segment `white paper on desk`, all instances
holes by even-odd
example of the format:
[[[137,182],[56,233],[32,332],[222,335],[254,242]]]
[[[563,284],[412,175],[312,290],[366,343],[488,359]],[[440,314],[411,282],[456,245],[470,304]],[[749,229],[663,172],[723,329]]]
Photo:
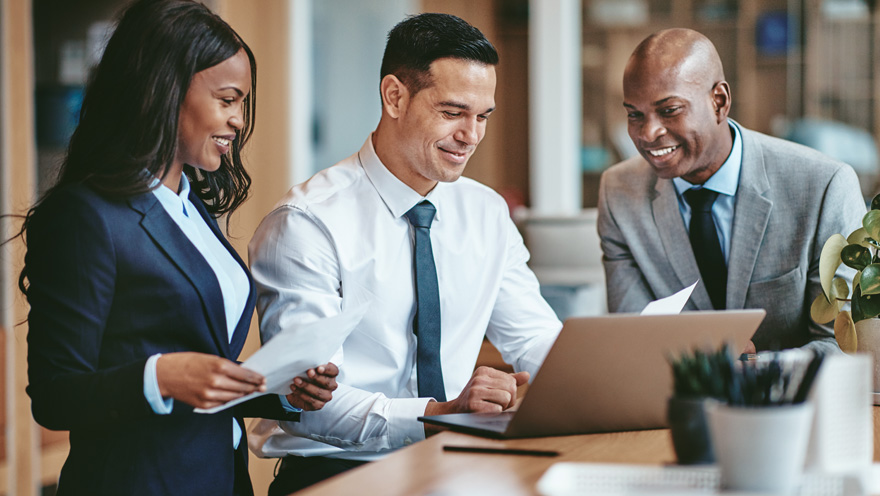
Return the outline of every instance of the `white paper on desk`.
[[[699,281],[699,279],[691,285],[670,296],[650,302],[642,311],[640,315],[661,315],[678,314],[681,312],[691,295],[693,290]]]
[[[256,397],[267,394],[289,394],[291,380],[297,376],[304,376],[308,369],[327,363],[364,316],[368,306],[362,305],[346,310],[335,316],[305,324],[293,326],[283,330],[273,337],[241,365],[266,377],[266,391],[253,393],[209,409],[194,408],[197,413],[215,413]]]

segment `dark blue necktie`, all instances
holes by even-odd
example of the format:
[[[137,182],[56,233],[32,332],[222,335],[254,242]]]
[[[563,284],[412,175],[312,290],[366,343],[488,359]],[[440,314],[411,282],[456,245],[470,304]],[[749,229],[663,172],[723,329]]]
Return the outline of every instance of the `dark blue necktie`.
[[[726,308],[727,267],[723,255],[711,211],[713,204],[719,193],[703,188],[697,189],[693,188],[684,192],[685,199],[691,207],[691,217],[689,231],[690,241],[702,279],[715,309],[720,310]]]
[[[439,289],[430,236],[430,227],[436,212],[435,208],[429,201],[425,200],[410,209],[405,215],[414,229],[414,264],[416,297],[416,313],[413,325],[413,330],[417,337],[418,346],[417,353],[417,373],[419,397],[432,397],[438,401],[446,401],[440,358],[440,341],[441,331]]]

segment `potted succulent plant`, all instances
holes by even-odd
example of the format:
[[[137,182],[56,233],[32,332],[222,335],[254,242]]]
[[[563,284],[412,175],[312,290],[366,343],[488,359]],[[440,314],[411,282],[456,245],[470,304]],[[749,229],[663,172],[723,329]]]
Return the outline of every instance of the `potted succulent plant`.
[[[726,394],[729,373],[730,353],[726,346],[714,353],[708,353],[698,349],[690,353],[685,352],[669,359],[673,374],[673,394],[668,403],[667,417],[677,458],[680,464],[689,464],[712,463],[714,459],[705,414],[705,404],[708,399],[721,400]]]
[[[706,409],[714,453],[721,470],[722,486],[727,489],[763,492],[770,494],[788,494],[798,485],[800,475],[803,470],[813,410],[813,405],[806,400],[824,356],[815,352],[811,359],[784,365],[775,353],[772,359],[736,363],[730,362],[727,367],[725,402],[709,404]]]
[[[874,354],[875,372],[875,391],[878,384],[878,368],[880,357],[880,319],[874,318],[880,315],[880,194],[871,201],[871,208],[862,218],[862,226],[854,231],[846,238],[839,234],[832,235],[826,242],[820,255],[820,276],[823,293],[814,300],[811,307],[811,317],[818,323],[822,324],[834,321],[834,335],[841,349],[845,352],[865,351]],[[846,278],[835,276],[841,263],[856,271],[852,279],[852,294]],[[845,309],[846,303],[850,303],[850,312]]]
[[[805,399],[822,360],[822,355],[815,354],[806,367],[800,367],[797,373],[790,367],[784,367],[775,354],[768,360],[742,362],[734,358],[729,346],[725,345],[715,352],[706,352],[698,349],[692,352],[669,358],[673,375],[673,394],[668,403],[667,417],[677,458],[680,464],[713,463],[715,459],[706,413],[707,407],[717,409],[717,405],[726,405],[734,409],[800,405]]]

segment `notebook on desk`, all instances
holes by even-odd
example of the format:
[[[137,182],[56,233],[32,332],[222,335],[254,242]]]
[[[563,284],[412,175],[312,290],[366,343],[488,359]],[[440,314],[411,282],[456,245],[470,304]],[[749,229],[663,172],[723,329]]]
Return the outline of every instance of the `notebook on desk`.
[[[519,438],[661,428],[666,427],[666,403],[672,392],[672,373],[667,357],[699,347],[714,350],[726,342],[737,353],[744,348],[765,316],[765,310],[728,310],[649,316],[622,314],[568,319],[529,388],[518,410],[492,414],[465,413],[419,417],[421,421],[468,433],[497,438]]]

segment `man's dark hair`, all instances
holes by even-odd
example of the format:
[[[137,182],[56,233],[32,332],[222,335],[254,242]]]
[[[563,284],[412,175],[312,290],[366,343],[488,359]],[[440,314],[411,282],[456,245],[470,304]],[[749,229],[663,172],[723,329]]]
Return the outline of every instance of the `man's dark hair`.
[[[395,75],[409,90],[413,95],[432,84],[430,69],[431,63],[442,58],[455,58],[490,65],[497,65],[499,58],[494,47],[479,30],[460,18],[449,14],[425,13],[408,17],[396,25],[389,33],[381,67],[380,80],[389,74]]]

